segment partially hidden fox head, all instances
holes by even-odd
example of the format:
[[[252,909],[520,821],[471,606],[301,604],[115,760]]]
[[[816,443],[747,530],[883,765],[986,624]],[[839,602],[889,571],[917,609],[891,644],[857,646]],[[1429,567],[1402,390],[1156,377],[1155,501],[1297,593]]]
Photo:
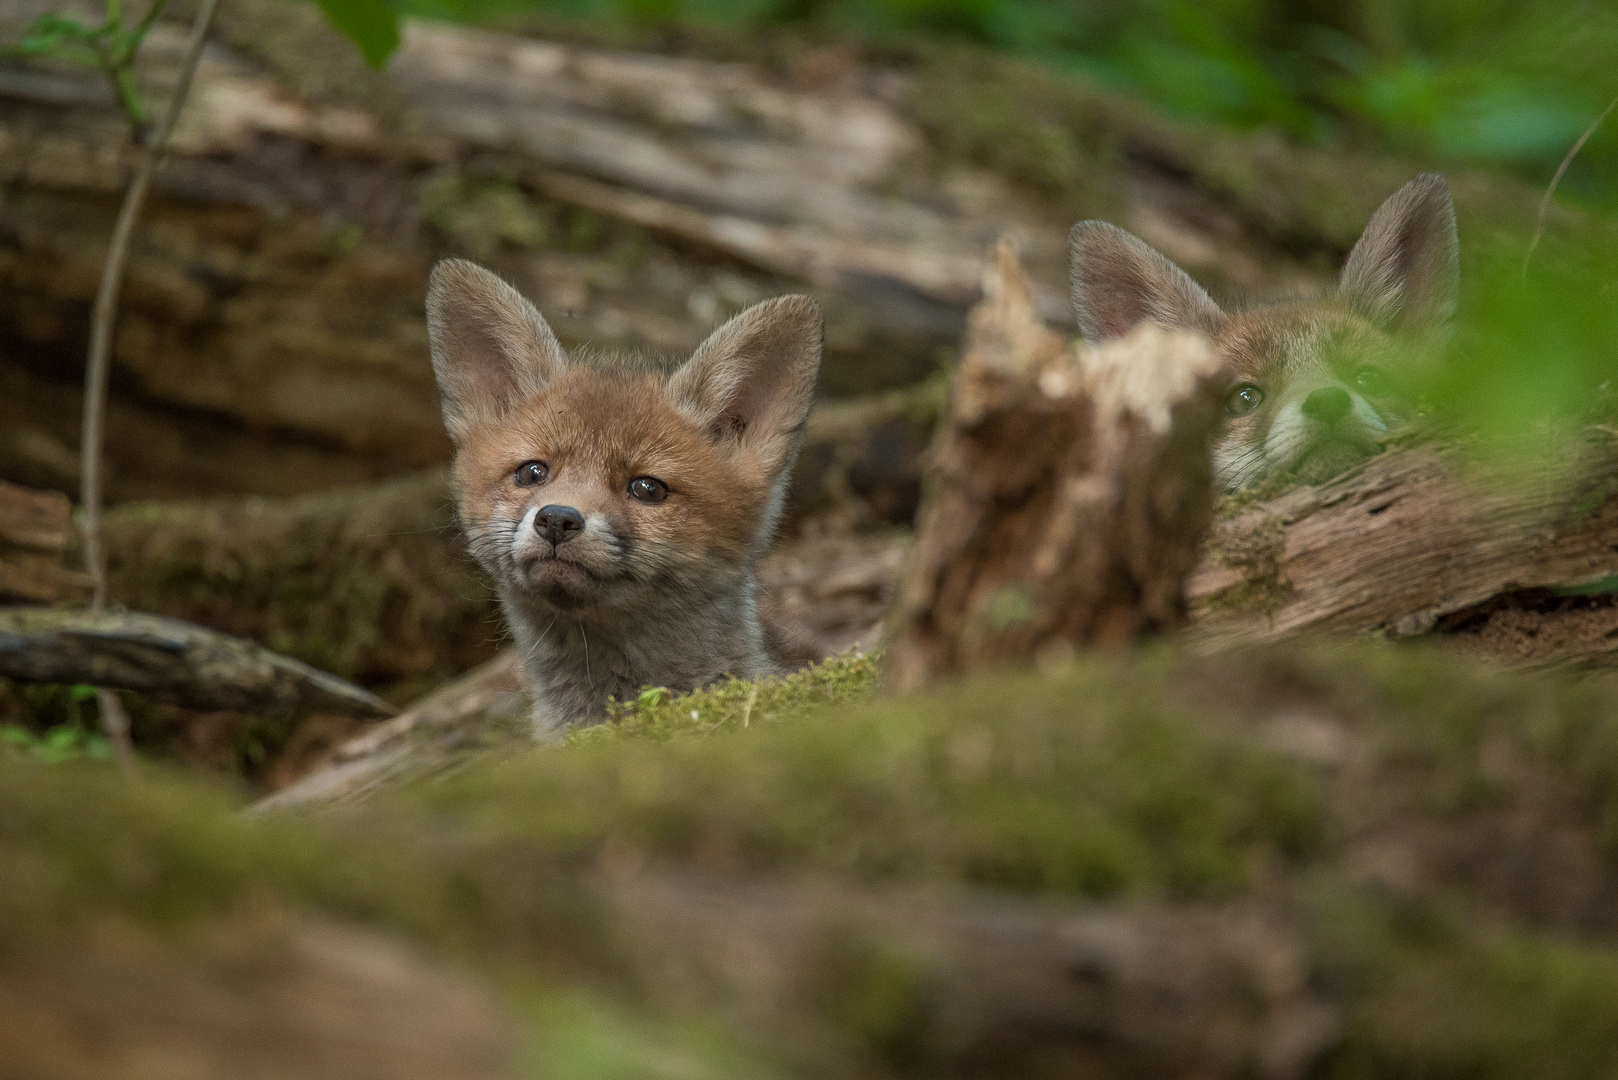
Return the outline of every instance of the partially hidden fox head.
[[[1213,446],[1214,479],[1225,490],[1241,489],[1274,472],[1290,470],[1307,483],[1321,482],[1377,450],[1381,436],[1410,417],[1414,408],[1410,375],[1416,358],[1441,349],[1456,305],[1458,248],[1452,200],[1443,177],[1427,172],[1404,185],[1379,207],[1348,257],[1334,295],[1324,299],[1287,302],[1226,312],[1180,268],[1131,234],[1101,221],[1080,222],[1070,233],[1071,300],[1081,333],[1091,345],[1123,335],[1142,322],[1206,333],[1229,374],[1226,421]]]
[[[716,330],[683,365],[669,372],[641,362],[569,357],[538,310],[501,278],[469,262],[451,259],[436,265],[426,297],[430,343],[445,424],[457,449],[454,469],[458,512],[474,555],[505,589],[579,619],[648,612],[648,604],[676,609],[685,598],[731,591],[773,535],[812,399],[821,357],[822,319],[814,299],[789,295],[756,304]]]

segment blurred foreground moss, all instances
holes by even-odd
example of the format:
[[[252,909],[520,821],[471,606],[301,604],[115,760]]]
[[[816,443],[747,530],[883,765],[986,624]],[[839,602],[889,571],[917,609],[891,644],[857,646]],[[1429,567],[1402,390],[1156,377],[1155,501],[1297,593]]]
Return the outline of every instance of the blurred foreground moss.
[[[811,867],[876,876],[968,881],[1086,895],[1233,892],[1258,870],[1306,850],[1318,833],[1322,805],[1314,780],[1276,752],[1242,739],[1224,717],[1173,701],[1163,687],[1171,661],[1167,654],[1077,666],[1063,678],[992,677],[909,699],[850,702],[841,687],[869,684],[869,661],[851,660],[759,687],[753,714],[770,717],[793,697],[846,699],[812,717],[742,730],[752,689],[742,683],[657,703],[630,715],[631,730],[653,734],[660,742],[582,735],[566,753],[535,751],[420,792],[425,805],[463,820],[479,833],[583,855],[608,843],[656,858],[693,858],[721,869]]]
[[[47,947],[65,964],[97,940],[83,929],[110,918],[146,930],[157,949],[181,948],[187,926],[230,925],[265,907],[377,926],[447,957],[494,989],[525,1033],[516,1075],[560,1077],[789,1075],[799,1060],[817,1074],[872,1072],[804,1051],[803,1024],[879,1050],[929,1006],[931,969],[873,939],[815,961],[812,1001],[788,995],[767,1023],[716,989],[654,974],[707,939],[682,935],[683,918],[619,925],[634,910],[612,899],[644,879],[655,905],[664,872],[729,883],[815,881],[860,890],[874,879],[949,896],[975,883],[974,904],[1013,903],[1018,892],[1160,903],[1261,904],[1297,929],[1322,993],[1342,1007],[1342,1038],[1320,1075],[1355,1077],[1611,1077],[1618,1041],[1618,691],[1604,680],[1504,675],[1440,652],[1363,644],[1194,658],[1168,648],[1078,659],[1061,672],[991,672],[908,699],[869,698],[869,661],[771,688],[723,687],[696,707],[713,719],[688,726],[689,697],[656,703],[566,747],[530,750],[327,816],[242,817],[235,792],[154,769],[128,781],[106,767],[0,758],[0,975],[6,958]],[[1541,903],[1555,893],[1587,895],[1587,907]],[[879,1054],[883,1073],[928,1071]]]

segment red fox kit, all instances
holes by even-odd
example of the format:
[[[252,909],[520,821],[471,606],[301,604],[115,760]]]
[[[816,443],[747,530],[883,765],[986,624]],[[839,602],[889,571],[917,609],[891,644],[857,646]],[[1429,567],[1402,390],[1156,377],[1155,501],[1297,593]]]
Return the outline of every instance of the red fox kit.
[[[1456,304],[1458,249],[1452,201],[1443,177],[1429,172],[1406,183],[1379,208],[1349,255],[1333,297],[1225,312],[1178,266],[1127,232],[1097,220],[1078,223],[1070,234],[1071,299],[1081,333],[1092,344],[1123,335],[1142,321],[1208,334],[1231,375],[1226,422],[1213,447],[1214,478],[1224,490],[1238,490],[1273,472],[1290,470],[1308,484],[1323,481],[1372,453],[1385,432],[1410,417],[1413,407],[1408,375],[1413,356],[1440,347]]]
[[[753,565],[772,537],[811,401],[821,358],[822,318],[812,298],[791,295],[759,303],[723,325],[678,369],[667,373],[630,362],[568,357],[541,314],[507,283],[470,262],[446,259],[432,273],[427,300],[430,343],[445,424],[456,447],[454,474],[458,514],[473,554],[493,578],[510,631],[524,654],[537,734],[546,735],[601,716],[608,695],[624,699],[646,684],[689,690],[725,676],[756,677],[771,671],[755,609]]]

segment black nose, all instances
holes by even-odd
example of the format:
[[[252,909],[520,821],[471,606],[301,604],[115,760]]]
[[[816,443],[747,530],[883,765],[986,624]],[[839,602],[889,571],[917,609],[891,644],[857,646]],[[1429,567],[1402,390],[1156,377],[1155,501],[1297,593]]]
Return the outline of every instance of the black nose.
[[[1334,424],[1349,412],[1351,405],[1351,399],[1347,391],[1339,387],[1324,387],[1311,392],[1302,403],[1301,409],[1304,414],[1325,424]]]
[[[584,528],[585,520],[582,514],[572,507],[556,505],[547,505],[538,511],[535,521],[535,530],[545,536],[554,546],[573,538]]]

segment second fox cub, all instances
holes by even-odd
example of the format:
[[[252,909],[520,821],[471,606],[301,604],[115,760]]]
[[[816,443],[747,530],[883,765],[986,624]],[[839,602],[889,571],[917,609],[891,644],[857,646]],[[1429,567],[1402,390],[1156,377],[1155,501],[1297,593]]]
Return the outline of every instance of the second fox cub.
[[[1123,335],[1143,320],[1209,335],[1231,378],[1225,425],[1213,447],[1215,481],[1226,490],[1240,489],[1271,473],[1290,469],[1307,483],[1323,481],[1376,450],[1379,438],[1413,413],[1409,373],[1412,358],[1440,347],[1456,305],[1458,249],[1452,200],[1442,176],[1428,172],[1405,184],[1379,208],[1350,254],[1333,298],[1274,304],[1226,313],[1181,269],[1129,233],[1098,220],[1078,223],[1070,236],[1072,302],[1081,332],[1091,344]]]
[[[782,507],[789,468],[798,452],[821,360],[822,319],[813,299],[793,295],[759,303],[723,325],[676,371],[566,354],[541,314],[506,282],[469,262],[446,259],[432,272],[427,303],[431,347],[446,426],[457,449],[454,471],[458,513],[474,555],[493,578],[510,629],[525,658],[537,729],[542,735],[601,716],[608,695],[625,699],[648,683],[687,691],[730,674],[755,678],[771,670],[755,610],[753,563],[770,541]]]

